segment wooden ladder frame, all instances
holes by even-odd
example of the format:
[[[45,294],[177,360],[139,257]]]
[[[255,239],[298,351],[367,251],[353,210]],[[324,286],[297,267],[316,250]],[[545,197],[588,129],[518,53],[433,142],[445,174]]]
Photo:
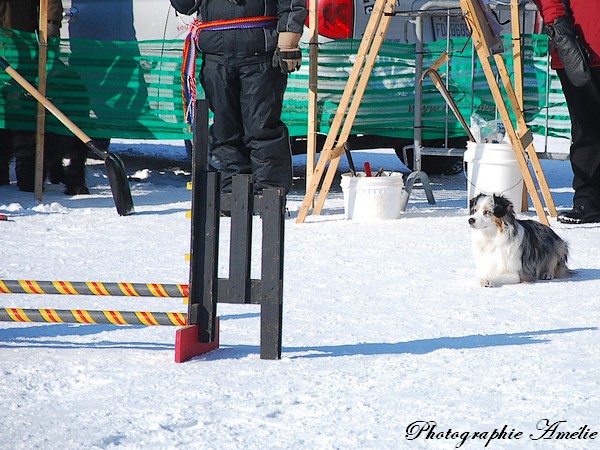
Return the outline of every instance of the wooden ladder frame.
[[[318,189],[322,183],[322,186],[313,209],[313,214],[318,215],[320,214],[337,170],[340,158],[344,151],[343,144],[347,141],[371,74],[377,56],[384,40],[397,0],[376,0],[373,10],[358,50],[357,57],[347,82],[327,137],[310,181],[307,185],[305,197],[299,211],[296,222],[303,223],[312,205]]]
[[[525,184],[525,188],[531,199],[541,223],[550,225],[526,158],[528,156],[551,218],[557,216],[555,205],[533,144],[533,137],[524,117],[522,103],[517,97],[501,52],[502,48],[500,37],[493,34],[478,0],[460,0],[461,8],[472,31],[474,45],[495,102],[515,153]],[[376,0],[353,66],[317,164],[307,187],[305,196],[297,217],[296,223],[303,223],[311,209],[320,184],[321,188],[313,209],[314,216],[320,214],[337,170],[340,158],[344,151],[344,146],[349,136],[378,54],[385,37],[397,0]],[[504,99],[491,63],[493,58],[517,123],[516,130],[511,119],[508,107]],[[517,67],[517,76],[522,76],[521,68]],[[517,83],[517,89],[521,95],[521,87]]]
[[[548,219],[527,162],[526,155],[528,156],[551,218],[557,216],[555,205],[533,144],[533,138],[524,118],[523,108],[515,93],[505,62],[498,44],[500,38],[492,32],[484,13],[478,0],[459,0],[468,25],[472,32],[473,42],[489,86],[517,159],[526,187],[541,223],[549,225]],[[508,107],[502,95],[501,89],[492,66],[492,58],[494,62],[517,123],[516,129],[511,119]]]

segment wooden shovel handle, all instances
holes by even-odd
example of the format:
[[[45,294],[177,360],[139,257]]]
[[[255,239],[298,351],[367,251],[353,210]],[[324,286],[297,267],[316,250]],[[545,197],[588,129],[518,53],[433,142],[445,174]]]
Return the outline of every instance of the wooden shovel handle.
[[[92,139],[85,134],[82,130],[65,115],[52,103],[44,96],[30,83],[7,62],[4,58],[0,57],[0,67],[41,104],[49,111],[75,135],[84,143],[101,157],[105,160],[108,156],[107,152],[100,149],[93,144]]]

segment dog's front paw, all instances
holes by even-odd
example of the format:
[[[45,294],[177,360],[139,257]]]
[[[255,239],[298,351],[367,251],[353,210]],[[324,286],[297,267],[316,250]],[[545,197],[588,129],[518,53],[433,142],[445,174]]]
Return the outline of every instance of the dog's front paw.
[[[496,287],[497,285],[493,280],[489,279],[480,279],[480,286],[483,287]]]

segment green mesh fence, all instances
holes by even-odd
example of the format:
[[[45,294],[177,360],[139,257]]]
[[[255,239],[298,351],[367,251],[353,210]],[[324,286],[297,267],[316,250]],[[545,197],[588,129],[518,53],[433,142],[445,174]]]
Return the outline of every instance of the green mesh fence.
[[[408,44],[384,43],[380,51],[353,127],[353,132],[360,133],[405,138],[413,138],[415,67],[415,46]],[[547,128],[550,135],[565,137],[570,135],[570,119],[557,75],[549,68],[547,39],[545,35],[534,35],[524,38],[524,98],[526,118],[533,131],[543,133]],[[478,61],[473,55],[471,43],[464,39],[454,39],[447,45],[445,40],[424,45],[423,70],[427,69],[442,52],[447,50],[450,55],[448,90],[467,121],[474,112],[489,120],[495,117],[496,111],[495,104],[484,74]],[[335,113],[359,46],[360,41],[350,40],[320,45],[318,98],[320,131],[326,133]],[[462,128],[428,77],[423,81],[422,106],[423,139],[443,138],[447,130],[449,137],[465,135]],[[296,130],[306,130],[306,92],[308,81],[306,69],[291,78],[288,89],[288,106],[294,108],[286,110],[285,121],[297,126]],[[507,69],[512,73],[512,61],[510,50],[506,52]],[[510,49],[510,37],[505,38],[505,48]],[[446,67],[442,67],[439,72],[447,72]],[[550,89],[546,95],[546,89],[549,84]]]
[[[183,120],[180,79],[182,41],[155,41],[125,42],[72,39],[68,40],[53,40],[48,47],[48,98],[91,137],[150,139],[181,139],[191,137]],[[411,139],[413,135],[415,46],[408,44],[385,43],[380,51],[366,92],[353,127],[353,132]],[[548,76],[547,39],[542,34],[525,38],[525,105],[527,121],[535,131],[557,136],[570,136],[570,123],[559,81],[554,73]],[[482,71],[472,55],[471,44],[462,38],[450,41],[449,90],[466,119],[475,111],[485,118],[493,118],[495,113],[494,103]],[[327,134],[361,43],[357,40],[343,40],[319,45],[318,118],[319,132]],[[0,127],[34,130],[36,111],[35,101],[13,82],[6,73],[0,70]],[[305,49],[305,61],[300,71],[290,75],[282,118],[293,136],[306,136],[308,113],[308,55]],[[447,131],[450,137],[465,134],[428,78],[423,83],[423,139],[442,138]],[[34,35],[0,29],[0,45],[4,58],[34,85],[37,79],[37,43]],[[448,47],[445,41],[425,45],[424,70]],[[64,134],[70,133],[56,119],[48,114],[46,130]]]
[[[181,41],[120,42],[73,39],[69,40],[53,40],[48,47],[48,70],[47,97],[90,136],[127,138],[164,139],[187,137],[187,128],[183,121],[180,80]],[[36,109],[35,100],[29,96],[2,71],[0,75],[0,126],[34,130]],[[1,30],[0,41],[5,59],[32,83],[37,84],[37,44],[32,34]],[[56,119],[48,115],[47,130],[60,133],[69,133]]]

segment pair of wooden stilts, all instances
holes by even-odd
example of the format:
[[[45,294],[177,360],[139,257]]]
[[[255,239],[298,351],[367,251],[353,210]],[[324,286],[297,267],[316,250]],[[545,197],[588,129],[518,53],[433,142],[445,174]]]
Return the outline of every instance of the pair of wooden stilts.
[[[518,84],[522,79],[521,50],[517,0],[511,0],[514,66],[517,89],[516,94],[502,53],[503,47],[499,36],[492,31],[484,12],[484,7],[479,0],[461,0],[460,4],[466,21],[472,32],[473,42],[492,94],[516,157],[525,185],[526,192],[529,196],[541,223],[549,225],[548,218],[538,191],[538,185],[550,217],[556,217],[557,213],[549,188],[533,144],[533,138],[524,118],[521,86]],[[303,223],[312,207],[314,216],[320,214],[338,167],[340,158],[344,153],[344,145],[348,139],[371,73],[391,20],[397,0],[377,0],[358,50],[357,56],[316,166],[307,185],[305,197],[298,214],[297,222]],[[508,104],[507,104],[492,64],[495,64]],[[515,120],[514,124],[510,114],[511,110]]]

